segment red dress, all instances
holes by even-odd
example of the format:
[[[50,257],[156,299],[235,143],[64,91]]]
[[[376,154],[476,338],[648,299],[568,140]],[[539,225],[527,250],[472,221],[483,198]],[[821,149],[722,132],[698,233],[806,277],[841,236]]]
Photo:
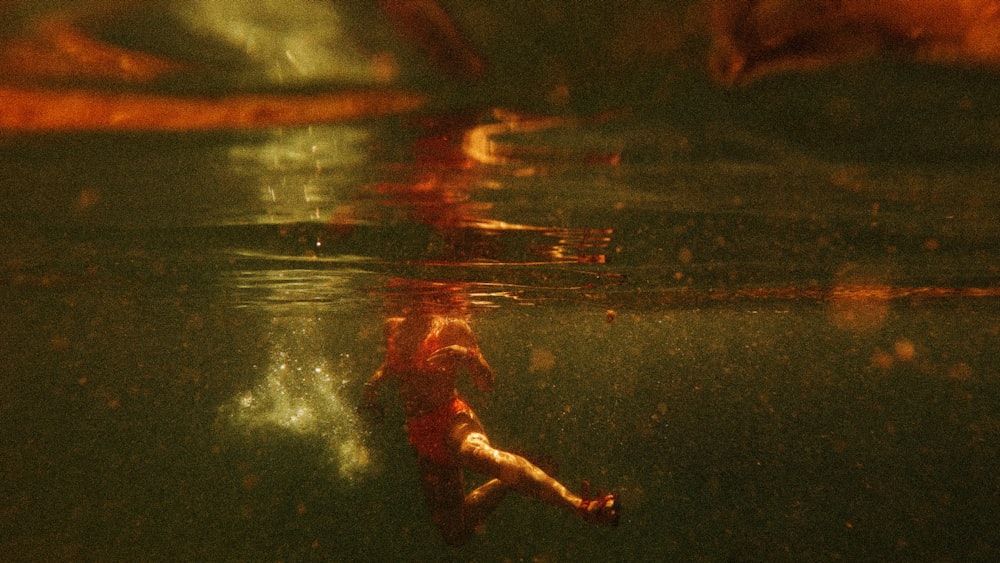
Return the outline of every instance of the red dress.
[[[457,466],[458,462],[453,457],[447,446],[447,437],[453,418],[462,413],[472,414],[471,407],[460,398],[456,396],[431,412],[420,416],[407,419],[407,429],[409,441],[416,451],[418,455],[437,464],[447,466]]]
[[[471,416],[473,412],[470,406],[459,397],[455,396],[430,412],[419,416],[408,418],[406,424],[409,441],[419,456],[440,465],[453,467],[458,465],[448,448],[447,437],[454,417],[465,412]],[[431,330],[409,359],[402,357],[394,338],[388,338],[387,347],[387,365],[397,371],[402,371],[422,367],[426,368],[426,361],[429,356],[442,347],[437,330]]]

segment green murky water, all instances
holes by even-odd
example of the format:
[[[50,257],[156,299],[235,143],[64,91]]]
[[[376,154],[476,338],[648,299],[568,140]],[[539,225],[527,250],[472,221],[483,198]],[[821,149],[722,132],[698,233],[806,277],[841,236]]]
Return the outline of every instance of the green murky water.
[[[341,124],[235,133],[84,133],[0,136],[0,341],[3,447],[0,451],[0,553],[4,560],[473,560],[477,561],[674,560],[989,560],[997,557],[1000,453],[1000,289],[1000,202],[991,81],[979,73],[881,63],[803,77],[780,77],[738,92],[722,92],[690,68],[691,53],[658,69],[618,70],[632,82],[586,81],[572,119],[528,130],[504,130],[490,108],[537,98],[545,80],[529,74],[513,90],[448,88],[424,113]],[[621,494],[625,509],[620,529],[595,529],[539,503],[511,496],[467,548],[447,549],[429,521],[398,406],[373,426],[354,411],[363,382],[383,360],[382,330],[401,280],[443,281],[463,288],[483,351],[499,375],[492,395],[464,389],[497,445],[552,458],[561,480],[574,489],[584,480]],[[141,42],[155,28],[138,17],[136,35],[106,33],[124,44],[171,53],[186,43]],[[328,80],[366,80],[363,70],[349,66]],[[240,83],[240,73],[225,75],[218,88]],[[512,53],[501,69],[519,68]]]
[[[3,356],[6,369],[3,552],[17,559],[504,559],[879,558],[988,557],[996,552],[998,389],[995,195],[983,187],[996,172],[982,166],[955,171],[897,165],[844,167],[810,162],[697,161],[584,165],[574,162],[431,170],[404,157],[421,130],[396,122],[221,137],[66,137],[10,142],[4,147]],[[619,530],[597,530],[533,501],[511,497],[468,548],[449,551],[438,538],[424,506],[398,408],[381,425],[367,426],[354,412],[361,384],[381,360],[387,285],[400,278],[463,282],[473,304],[473,324],[500,380],[492,396],[468,392],[498,445],[549,455],[572,487],[584,479],[621,493],[627,511]],[[406,197],[425,174],[462,197],[458,204]],[[622,140],[643,124],[624,120],[604,131]],[[449,209],[476,220],[455,226],[432,222]]]

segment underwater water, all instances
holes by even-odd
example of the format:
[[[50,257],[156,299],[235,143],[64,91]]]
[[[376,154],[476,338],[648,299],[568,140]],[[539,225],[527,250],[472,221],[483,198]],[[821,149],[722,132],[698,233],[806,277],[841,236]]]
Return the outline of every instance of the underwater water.
[[[670,129],[633,118],[499,138],[517,158],[503,163],[469,165],[445,158],[419,159],[421,142],[442,138],[424,116],[250,133],[187,135],[62,135],[7,142],[3,148],[2,355],[4,361],[1,550],[7,560],[299,560],[549,560],[990,559],[1000,548],[993,517],[1000,502],[998,331],[996,170],[986,165],[920,167],[912,164],[845,165],[771,151],[766,159],[650,156],[645,138],[670,139]],[[383,360],[382,328],[400,279],[444,282],[461,287],[484,353],[499,376],[490,395],[462,387],[497,445],[550,457],[560,479],[575,490],[583,480],[619,494],[625,508],[619,529],[597,529],[536,501],[511,496],[467,547],[446,548],[430,522],[398,405],[380,423],[369,423],[355,411],[362,383]],[[579,156],[618,150],[614,163]]]
[[[704,14],[677,3],[550,3],[520,10],[502,3],[442,3],[496,71],[465,83],[430,64],[374,7],[302,0],[242,5],[206,0],[130,4],[127,15],[82,17],[82,35],[44,26],[47,10],[77,14],[74,2],[12,3],[0,36],[0,64],[3,98],[25,85],[102,90],[86,100],[99,107],[78,122],[0,105],[0,137],[0,380],[5,388],[0,406],[0,559],[5,561],[124,560],[536,561],[995,560],[1000,554],[1000,354],[1000,197],[994,72],[884,60],[805,75],[781,75],[735,90],[712,83],[703,68],[706,39],[688,31]],[[495,444],[543,460],[576,493],[584,482],[618,495],[624,507],[619,528],[597,528],[534,500],[511,494],[466,547],[447,547],[432,524],[397,401],[379,422],[358,414],[362,385],[384,360],[384,321],[426,287],[448,290],[498,376],[492,394],[461,386]],[[280,122],[284,98],[356,90],[416,92],[391,111],[336,112],[314,123]],[[118,48],[202,64],[151,83],[120,62]],[[236,124],[200,114],[223,105],[232,93],[271,93],[272,107]],[[132,127],[105,122],[131,94],[135,107],[167,109]],[[54,51],[69,62],[20,67],[22,54]],[[176,103],[196,93],[216,102]]]

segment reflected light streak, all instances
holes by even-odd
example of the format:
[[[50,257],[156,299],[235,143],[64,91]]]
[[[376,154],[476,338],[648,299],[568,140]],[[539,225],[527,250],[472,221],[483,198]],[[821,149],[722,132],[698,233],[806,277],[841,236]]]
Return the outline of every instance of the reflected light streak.
[[[777,0],[759,3],[712,0],[709,6],[711,42],[709,64],[712,75],[719,83],[729,86],[740,85],[768,74],[789,71],[808,71],[864,59],[883,51],[916,59],[951,64],[996,66],[1000,61],[1000,4],[995,0],[939,0],[918,2],[911,0],[843,0],[836,2],[801,2],[794,0]]]
[[[44,15],[0,34],[0,91],[0,131],[189,131],[258,128],[324,123],[410,111],[424,105],[424,96],[380,89],[396,76],[395,63],[389,54],[360,55],[330,3],[317,0],[241,2],[202,0],[175,6],[179,15],[197,32],[231,44],[252,59],[237,65],[239,86],[254,91],[279,84],[331,81],[353,88],[372,88],[372,91],[344,91],[309,95],[245,94],[184,96],[122,90],[122,84],[147,84],[169,75],[175,80],[212,71],[196,62],[183,62],[113,44],[91,36],[75,23],[76,18],[106,22],[143,6],[136,2],[85,3],[71,10],[68,4],[53,14]],[[55,89],[45,87],[54,80],[63,87]]]
[[[35,26],[35,33],[11,39],[0,43],[0,74],[7,79],[22,77],[63,79],[72,78],[91,78],[129,82],[145,83],[186,69],[185,64],[146,53],[131,50],[101,41],[87,35],[73,24],[56,15],[48,15],[40,19]]]
[[[260,144],[238,146],[231,149],[230,154],[235,166],[243,170],[264,170],[276,172],[290,172],[319,171],[326,168],[363,163],[367,157],[363,147],[369,138],[368,132],[361,127],[345,126],[310,127],[299,130],[278,132],[269,140]]]
[[[341,265],[336,269],[271,269],[260,271],[251,270],[234,273],[226,283],[232,290],[228,293],[235,301],[235,306],[239,308],[265,309],[279,315],[319,313],[331,311],[337,314],[343,314],[345,307],[354,306],[360,298],[348,284],[350,279],[363,274],[362,270],[343,267],[352,260],[350,256],[339,256],[328,261],[337,261]],[[272,255],[247,252],[244,256],[274,259]],[[316,262],[310,258],[310,263]]]
[[[217,98],[199,97],[185,97],[140,93],[103,92],[80,89],[56,90],[0,86],[0,130],[19,131],[192,131],[245,129],[325,123],[410,111],[424,104],[422,96],[398,92],[350,92],[295,96],[287,95],[230,95]]]
[[[462,151],[469,159],[480,164],[493,166],[537,164],[560,162],[578,164],[616,166],[620,164],[621,151],[600,146],[590,147],[570,147],[552,143],[533,145],[523,141],[531,136],[548,131],[572,131],[585,126],[598,124],[616,118],[614,113],[603,114],[584,119],[541,116],[523,116],[512,112],[496,109],[493,113],[498,122],[482,124],[471,128],[463,136]],[[521,141],[512,141],[509,136],[521,136]],[[532,173],[530,168],[521,173]]]
[[[350,383],[347,365],[348,356],[340,355],[340,362],[331,363],[321,354],[316,336],[318,320],[314,318],[286,317],[274,319],[270,340],[272,344],[264,377],[253,389],[239,394],[222,407],[220,415],[229,425],[241,431],[267,433],[280,430],[304,437],[318,439],[322,442],[331,463],[337,467],[341,478],[352,480],[364,474],[371,466],[370,452],[364,444],[361,422],[356,418],[354,405],[343,396]]]
[[[258,220],[262,223],[310,221],[318,221],[331,214],[338,203],[336,188],[342,179],[351,177],[350,171],[362,167],[369,159],[368,153],[365,149],[370,139],[370,132],[361,126],[340,125],[308,127],[304,129],[276,132],[265,142],[235,146],[229,150],[230,165],[236,173],[253,178],[258,184],[260,202],[266,211]]]
[[[612,229],[545,226],[510,223],[491,217],[493,202],[472,200],[471,193],[477,188],[490,184],[491,167],[515,164],[528,166],[516,172],[535,171],[534,163],[592,164],[617,162],[616,158],[593,159],[587,150],[535,138],[534,134],[550,130],[573,130],[578,124],[593,124],[615,117],[609,114],[585,120],[556,117],[524,116],[495,108],[493,114],[498,123],[469,124],[466,119],[427,120],[425,135],[414,142],[415,173],[401,182],[382,182],[374,190],[384,198],[381,202],[385,209],[402,208],[411,220],[432,226],[443,238],[441,255],[419,262],[427,264],[481,265],[530,263],[522,258],[512,260],[505,256],[506,240],[492,235],[516,232],[538,233],[542,236],[524,246],[532,256],[541,256],[546,263],[603,264],[614,233]],[[518,135],[519,139],[497,138]]]
[[[191,28],[226,42],[260,64],[261,68],[251,68],[247,80],[255,80],[262,71],[268,80],[283,84],[321,80],[332,80],[369,85],[389,82],[396,76],[396,67],[385,54],[370,58],[362,55],[355,46],[332,2],[316,0],[259,0],[252,2],[234,2],[227,0],[200,0],[183,4],[178,11]]]
[[[515,160],[511,154],[511,150],[494,139],[497,136],[514,133],[531,133],[567,125],[569,121],[562,118],[548,118],[522,119],[512,118],[504,119],[500,122],[480,125],[472,128],[466,133],[462,147],[465,154],[473,160],[481,164],[492,165],[504,165],[513,163]]]

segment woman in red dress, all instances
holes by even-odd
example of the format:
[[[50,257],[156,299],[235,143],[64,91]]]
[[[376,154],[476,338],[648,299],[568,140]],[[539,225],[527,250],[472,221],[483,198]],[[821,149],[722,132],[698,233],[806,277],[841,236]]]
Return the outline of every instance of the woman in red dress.
[[[385,361],[365,385],[363,403],[370,410],[381,411],[377,390],[387,380],[396,379],[407,422],[409,441],[416,450],[424,492],[434,520],[447,543],[457,546],[465,543],[487,516],[495,510],[508,492],[512,490],[578,514],[586,521],[602,525],[618,525],[620,505],[615,495],[602,495],[597,498],[583,498],[572,493],[561,484],[525,458],[493,447],[473,409],[459,397],[456,388],[458,369],[464,366],[478,389],[488,393],[494,385],[494,373],[477,346],[474,335],[466,320],[433,312],[417,305],[406,317],[390,318],[386,323],[387,352]],[[463,468],[467,468],[493,478],[466,495]]]

